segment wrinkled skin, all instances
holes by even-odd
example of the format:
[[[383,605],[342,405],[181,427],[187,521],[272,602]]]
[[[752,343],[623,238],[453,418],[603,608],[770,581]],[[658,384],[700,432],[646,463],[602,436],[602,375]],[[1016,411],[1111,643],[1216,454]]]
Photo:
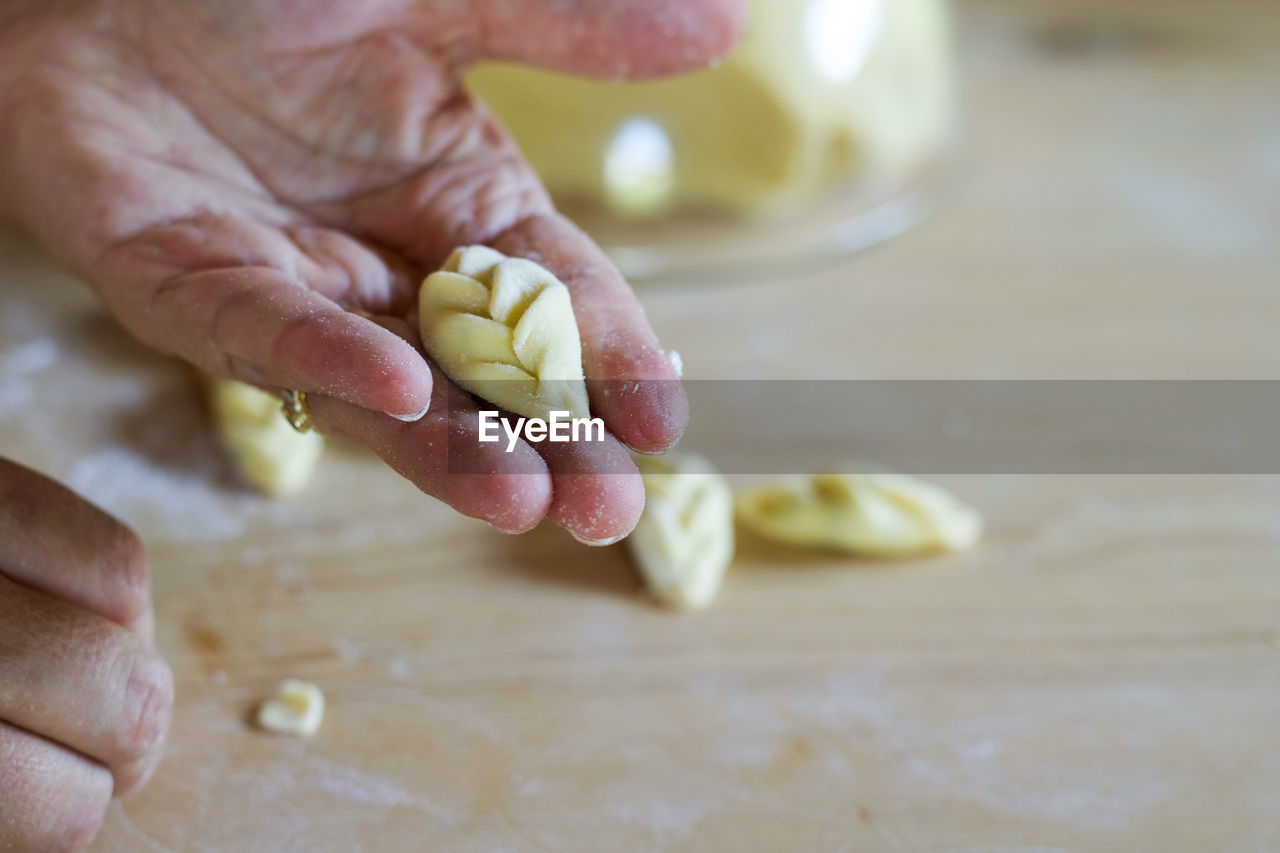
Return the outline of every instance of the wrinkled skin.
[[[147,560],[140,541],[128,528],[46,477],[0,459],[0,850],[37,851],[78,849],[94,837],[112,794],[124,794],[144,784],[160,761],[173,703],[173,675],[154,649]]]
[[[133,335],[214,375],[309,392],[313,416],[324,430],[353,436],[428,493],[503,530],[522,531],[548,517],[585,542],[606,542],[630,531],[643,505],[643,492],[625,448],[656,452],[674,443],[684,428],[688,409],[674,372],[628,287],[596,247],[553,209],[542,187],[497,123],[459,88],[459,75],[472,60],[498,58],[607,77],[642,77],[701,67],[729,51],[745,24],[744,0],[29,0],[0,2],[0,214],[18,221],[93,288]],[[108,800],[145,782],[159,760],[172,702],[172,676],[152,647],[147,568],[142,546],[127,528],[35,472],[0,462],[0,849],[78,850],[96,833]],[[458,244],[482,243],[542,262],[569,284],[582,335],[588,380],[665,380],[593,385],[592,412],[604,418],[613,437],[601,446],[520,445],[512,455],[476,442],[466,468],[487,474],[448,474],[449,407],[475,407],[416,350],[409,318],[418,281]]]
[[[319,0],[54,2],[39,0],[0,12],[0,190],[9,211],[96,289],[108,307],[135,336],[212,374],[309,392],[321,427],[357,438],[428,493],[508,531],[527,530],[546,515],[584,541],[611,540],[628,532],[643,505],[642,490],[622,445],[653,452],[670,446],[683,431],[688,409],[674,372],[627,285],[597,248],[554,210],[537,179],[497,122],[459,87],[459,74],[477,58],[502,58],[609,77],[641,77],[703,66],[730,50],[745,23],[743,0]],[[493,474],[448,477],[443,453],[449,385],[403,337],[418,281],[458,244],[484,243],[543,262],[569,284],[584,341],[587,379],[668,380],[638,386],[619,383],[593,397],[593,408],[618,440],[586,450],[600,476],[567,472],[557,455],[526,446],[467,465]],[[434,399],[433,413],[409,426],[381,413],[411,417]]]

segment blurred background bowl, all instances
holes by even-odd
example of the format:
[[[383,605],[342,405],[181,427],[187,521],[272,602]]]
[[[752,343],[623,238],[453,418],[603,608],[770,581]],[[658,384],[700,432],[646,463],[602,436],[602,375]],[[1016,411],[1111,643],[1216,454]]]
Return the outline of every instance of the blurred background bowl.
[[[632,280],[733,278],[827,260],[870,246],[910,228],[935,204],[952,160],[956,111],[951,18],[947,0],[752,0],[752,26],[740,47],[720,67],[671,79],[637,83],[601,82],[509,65],[487,64],[473,71],[468,84],[509,127],[561,206],[599,241]]]

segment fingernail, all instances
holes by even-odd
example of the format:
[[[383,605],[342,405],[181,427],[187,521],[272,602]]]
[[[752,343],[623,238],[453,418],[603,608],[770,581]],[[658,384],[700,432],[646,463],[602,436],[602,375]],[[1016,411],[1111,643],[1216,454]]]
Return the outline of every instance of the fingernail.
[[[570,532],[574,539],[583,544],[592,547],[602,547],[614,544],[625,538],[631,531],[612,537],[594,540],[582,537],[571,531]]]
[[[486,523],[494,530],[505,535],[518,536],[529,532],[538,526],[541,520],[531,522],[526,522],[519,527],[503,526],[496,522],[487,520]]]
[[[669,450],[669,448],[658,450],[646,450],[634,448],[628,445],[628,450],[632,453],[638,455],[650,457],[657,457],[664,456]]]
[[[417,422],[423,418],[430,408],[430,402],[421,409],[421,410],[414,414],[408,415],[400,415],[392,413],[388,413],[394,418],[402,422],[409,423]]]
[[[136,673],[130,680],[127,687],[129,703],[138,710],[134,720],[135,730],[133,734],[134,742],[143,749],[148,749],[156,744],[167,730],[171,703],[169,692],[159,683],[157,673]]]

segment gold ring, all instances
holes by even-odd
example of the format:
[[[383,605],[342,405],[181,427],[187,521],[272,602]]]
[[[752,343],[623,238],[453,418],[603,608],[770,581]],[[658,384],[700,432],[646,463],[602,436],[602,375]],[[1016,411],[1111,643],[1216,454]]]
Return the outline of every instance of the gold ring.
[[[281,393],[282,403],[281,412],[293,429],[300,433],[307,433],[315,428],[307,404],[307,396],[305,392],[294,390],[286,390]]]

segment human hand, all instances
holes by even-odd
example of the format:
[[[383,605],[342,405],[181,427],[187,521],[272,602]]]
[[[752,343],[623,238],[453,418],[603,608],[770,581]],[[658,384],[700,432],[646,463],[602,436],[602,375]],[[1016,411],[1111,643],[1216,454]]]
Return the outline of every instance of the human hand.
[[[138,338],[216,375],[309,392],[313,416],[322,428],[355,437],[425,491],[506,531],[528,530],[546,515],[584,541],[608,541],[629,531],[644,504],[642,487],[624,447],[657,452],[676,442],[687,420],[687,404],[674,372],[627,284],[595,245],[555,211],[535,175],[493,118],[460,88],[460,75],[474,59],[498,58],[606,77],[642,77],[704,66],[730,49],[745,23],[745,0],[391,0],[303,3],[134,0],[76,0],[54,3],[10,2],[0,14],[0,199],[54,254],[92,284],[112,312]],[[567,450],[522,444],[514,454],[477,443],[466,469],[493,473],[448,475],[448,401],[459,394],[401,335],[420,281],[455,246],[476,243],[537,260],[568,284],[582,337],[587,380],[605,380],[591,407],[618,440]],[[432,412],[414,423],[395,420],[421,412],[431,400]]]
[[[151,643],[152,622],[147,563],[140,541],[128,528],[51,480],[11,462],[0,460],[0,781],[0,850],[79,850],[96,834],[110,799],[142,786],[161,758],[173,700],[172,674]]]

